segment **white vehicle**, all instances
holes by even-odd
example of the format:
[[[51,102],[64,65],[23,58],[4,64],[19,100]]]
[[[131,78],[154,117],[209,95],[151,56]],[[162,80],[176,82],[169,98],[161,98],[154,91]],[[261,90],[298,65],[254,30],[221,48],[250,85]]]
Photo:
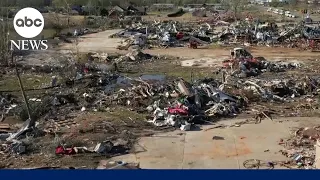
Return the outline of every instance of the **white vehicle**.
[[[267,11],[267,12],[271,12],[272,10],[272,8],[268,8]]]

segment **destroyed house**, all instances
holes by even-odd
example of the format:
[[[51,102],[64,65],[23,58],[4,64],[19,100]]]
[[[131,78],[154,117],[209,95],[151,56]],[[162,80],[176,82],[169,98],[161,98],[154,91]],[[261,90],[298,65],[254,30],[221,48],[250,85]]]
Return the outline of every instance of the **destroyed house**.
[[[120,6],[117,5],[113,7],[109,10],[108,17],[112,18],[116,18],[120,17],[120,16],[125,14],[126,11],[125,8],[124,8]]]
[[[215,4],[187,4],[183,7],[197,8],[214,7],[215,7]]]
[[[89,12],[96,12],[96,8],[95,10],[94,7],[88,7],[80,5],[75,5],[71,7],[71,10],[78,13],[80,15],[87,15],[91,13]],[[73,14],[75,14],[74,12]]]
[[[119,11],[112,9],[111,9],[108,14],[108,17],[113,18],[118,18],[124,13],[119,12]]]
[[[113,7],[112,10],[117,11],[123,13],[127,10],[126,9],[118,5],[117,5]]]
[[[143,16],[141,15],[146,15],[146,7],[140,7],[142,8],[138,7],[134,7],[133,5],[129,5],[127,8],[127,15],[139,15]]]
[[[119,14],[126,15],[124,16],[140,15],[146,15],[146,8],[143,7],[143,8],[134,7],[133,5],[130,5],[126,8],[122,7],[118,5],[116,6],[114,6],[111,11],[110,10],[109,16],[116,17],[114,16],[119,16]]]
[[[75,5],[71,7],[71,10],[76,11],[80,14],[84,13],[83,12],[83,7],[80,5]]]
[[[215,10],[224,10],[225,8],[225,6],[221,4],[188,4],[184,5],[185,8],[189,8],[198,9],[203,8]]]
[[[203,6],[203,4],[187,4],[183,7],[196,8],[202,8]]]

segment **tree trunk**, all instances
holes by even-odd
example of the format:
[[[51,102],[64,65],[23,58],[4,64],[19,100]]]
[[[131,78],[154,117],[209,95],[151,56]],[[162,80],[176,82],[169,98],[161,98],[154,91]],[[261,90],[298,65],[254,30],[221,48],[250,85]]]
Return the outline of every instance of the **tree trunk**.
[[[9,38],[9,30],[8,17],[9,13],[7,9],[6,14],[6,16],[1,20],[0,21],[0,56],[0,64],[4,66],[8,66],[9,64],[9,56],[10,52],[9,47],[10,47]]]
[[[238,8],[234,7],[234,19],[236,23],[237,21],[237,9]]]

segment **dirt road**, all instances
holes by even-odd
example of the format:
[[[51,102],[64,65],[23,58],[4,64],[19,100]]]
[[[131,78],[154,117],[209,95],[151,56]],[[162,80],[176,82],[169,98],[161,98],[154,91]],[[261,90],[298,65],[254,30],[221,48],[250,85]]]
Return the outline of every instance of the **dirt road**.
[[[180,48],[174,48],[162,49],[146,50],[145,52],[153,54],[168,55],[180,57],[194,58],[211,57],[221,58],[222,57],[228,57],[229,55],[229,50],[232,48],[219,48],[211,49],[205,48],[195,49],[191,49],[184,47]],[[262,56],[266,58],[271,60],[275,58],[288,58],[286,59],[296,58],[303,59],[320,58],[320,53],[314,52],[304,51],[300,51],[296,49],[283,48],[279,47],[271,48],[273,47],[248,47],[247,49],[255,56]]]
[[[112,52],[125,53],[128,51],[120,51],[115,48],[120,44],[121,40],[120,38],[109,38],[109,36],[115,33],[120,31],[120,29],[116,30],[109,30],[97,33],[84,36],[80,38],[80,42],[77,46],[73,44],[66,44],[61,47],[61,49],[70,49],[77,50],[82,53],[95,52]],[[208,48],[190,49],[186,47],[180,47],[178,48],[156,49],[149,49],[144,52],[157,55],[166,55],[180,57],[184,59],[197,58],[201,58],[206,57],[215,58],[219,59],[228,57],[230,48]],[[307,59],[315,59],[320,58],[320,53],[305,51],[300,51],[296,49],[283,48],[279,47],[271,48],[273,47],[248,47],[248,50],[255,56],[262,56],[269,60],[278,59],[291,59],[293,58],[302,60]]]
[[[72,44],[64,44],[61,48],[61,49],[78,51],[82,53],[95,52],[111,52],[116,51],[116,47],[120,44],[121,39],[117,38],[109,38],[109,36],[118,32],[122,30],[120,29],[116,29],[114,30],[109,30],[97,33],[87,35],[79,37],[79,41],[78,45]]]

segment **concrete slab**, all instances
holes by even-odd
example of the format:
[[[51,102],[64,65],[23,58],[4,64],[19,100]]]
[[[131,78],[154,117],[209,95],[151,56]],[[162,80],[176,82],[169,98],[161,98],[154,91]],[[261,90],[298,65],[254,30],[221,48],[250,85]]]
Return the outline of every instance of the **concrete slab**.
[[[181,133],[181,131],[159,134],[153,137],[143,137],[136,145],[145,150],[135,154],[117,157],[112,160],[120,160],[130,162],[139,162],[142,169],[231,169],[243,169],[243,161],[250,159],[256,159],[268,161],[272,161],[285,160],[286,158],[278,152],[283,148],[278,143],[281,138],[285,138],[289,136],[291,127],[298,127],[303,120],[303,125],[309,121],[320,124],[320,118],[294,118],[289,121],[286,118],[275,121],[265,120],[260,124],[246,124],[239,127],[233,127],[222,129],[214,129],[206,131],[192,131]],[[220,122],[229,125],[236,121],[233,119],[231,120]],[[202,129],[210,129],[209,125]]]
[[[77,45],[71,44],[65,44],[61,47],[59,48],[64,49],[70,49],[79,52],[83,53],[94,52],[102,52],[117,51],[116,47],[119,45],[122,40],[121,38],[110,38],[109,36],[119,32],[122,30],[120,29],[114,29],[112,30],[108,30],[97,33],[85,35],[86,36],[81,36]]]
[[[184,136],[173,135],[169,136],[155,137],[151,137],[143,138],[140,142],[139,140],[139,145],[145,147],[147,151],[145,152],[136,154],[136,159],[141,162],[139,163],[142,164],[149,164],[148,166],[155,168],[161,168],[171,169],[171,168],[175,169],[180,168],[183,156],[180,155],[184,153],[183,151],[184,149]]]

